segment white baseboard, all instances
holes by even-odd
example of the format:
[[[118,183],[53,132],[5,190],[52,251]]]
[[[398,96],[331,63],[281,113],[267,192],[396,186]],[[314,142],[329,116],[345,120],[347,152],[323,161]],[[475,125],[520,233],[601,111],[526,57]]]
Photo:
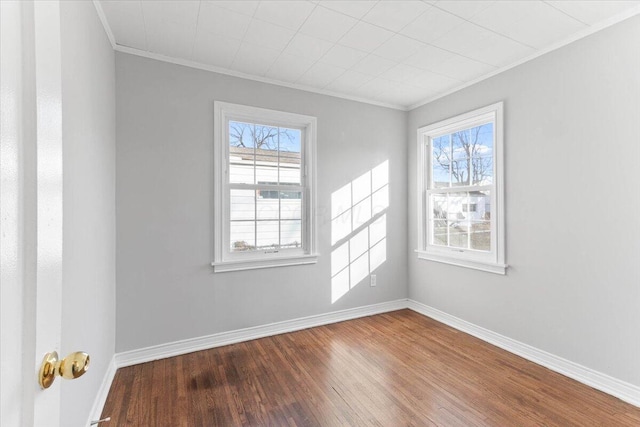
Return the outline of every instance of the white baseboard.
[[[487,342],[568,377],[618,398],[633,405],[640,407],[640,387],[631,384],[570,361],[481,327],[416,301],[408,299],[408,308],[419,313]]]
[[[117,370],[116,361],[116,356],[114,355],[111,359],[103,378],[102,382],[95,399],[86,424],[88,427],[92,421],[99,420],[108,396],[109,391]]]
[[[343,321],[407,308],[407,299],[398,300],[311,316],[253,327],[195,338],[128,351],[116,354],[116,367],[118,368],[203,350],[236,343],[309,328]]]

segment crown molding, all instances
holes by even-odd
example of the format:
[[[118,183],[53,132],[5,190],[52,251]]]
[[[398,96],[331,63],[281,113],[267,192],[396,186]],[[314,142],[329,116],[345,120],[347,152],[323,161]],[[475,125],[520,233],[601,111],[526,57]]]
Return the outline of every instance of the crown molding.
[[[115,38],[111,29],[101,4],[99,0],[93,0],[93,3],[99,18],[102,24],[104,29],[112,48],[115,50],[117,45],[116,44]]]

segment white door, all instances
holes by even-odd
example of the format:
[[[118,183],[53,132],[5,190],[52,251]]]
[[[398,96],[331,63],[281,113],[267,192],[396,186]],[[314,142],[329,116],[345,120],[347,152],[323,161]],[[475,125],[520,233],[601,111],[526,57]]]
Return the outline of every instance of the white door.
[[[0,256],[1,266],[0,325],[1,331],[0,426],[39,426],[58,427],[60,423],[60,378],[48,390],[41,390],[37,380],[37,373],[44,354],[54,350],[60,352],[61,324],[62,256],[62,141],[60,23],[58,1],[4,1],[0,2],[1,106],[0,195],[1,233]]]

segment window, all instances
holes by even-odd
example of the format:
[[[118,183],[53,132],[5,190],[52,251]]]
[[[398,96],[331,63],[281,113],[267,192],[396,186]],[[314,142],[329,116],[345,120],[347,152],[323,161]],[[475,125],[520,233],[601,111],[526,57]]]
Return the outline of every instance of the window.
[[[419,174],[418,178],[419,198],[419,246],[417,252],[419,258],[453,264],[505,275],[503,189],[503,161],[502,102],[418,129]]]
[[[307,116],[215,101],[214,137],[215,171],[214,193],[215,201],[214,212],[215,238],[213,267],[216,272],[312,263],[316,262],[314,247],[315,228],[313,214],[314,196],[314,157],[316,118]]]

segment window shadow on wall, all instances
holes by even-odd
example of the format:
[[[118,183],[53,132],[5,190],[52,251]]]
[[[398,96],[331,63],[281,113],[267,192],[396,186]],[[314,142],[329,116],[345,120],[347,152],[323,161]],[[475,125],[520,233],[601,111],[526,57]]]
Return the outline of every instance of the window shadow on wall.
[[[387,160],[332,193],[331,200],[331,242],[332,246],[331,261],[331,293],[332,305],[383,264],[387,258],[386,239],[387,220],[386,215],[389,204],[389,166]]]

